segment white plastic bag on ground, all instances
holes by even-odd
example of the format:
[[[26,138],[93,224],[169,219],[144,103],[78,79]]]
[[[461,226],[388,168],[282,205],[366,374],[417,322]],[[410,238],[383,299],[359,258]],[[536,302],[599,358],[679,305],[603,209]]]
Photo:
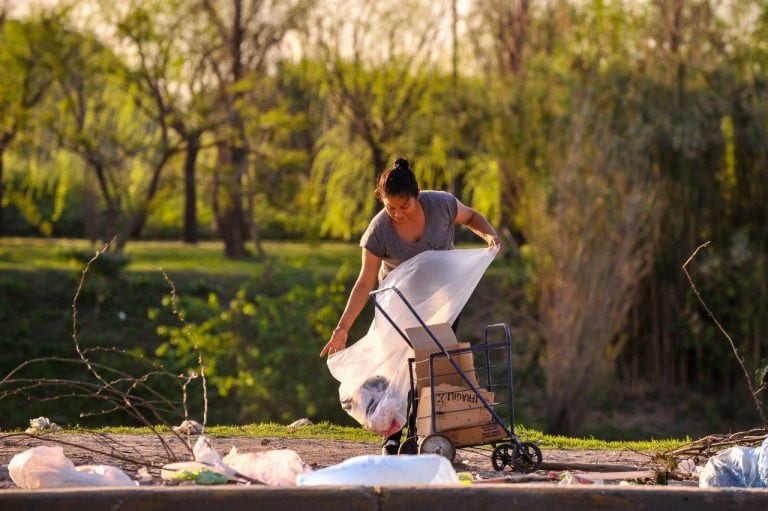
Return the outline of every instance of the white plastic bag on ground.
[[[194,461],[190,461],[176,462],[164,465],[161,470],[161,478],[164,480],[175,480],[180,472],[196,472],[204,470],[208,470],[225,476],[231,480],[236,480],[235,470],[225,464],[217,451],[213,448],[209,437],[205,435],[201,435],[197,440],[193,448]]]
[[[183,461],[181,462],[175,462],[164,465],[161,469],[160,475],[162,480],[171,481],[177,479],[181,473],[195,473],[205,471],[213,472],[224,476],[231,481],[238,481],[231,468],[222,466],[216,466],[196,461]]]
[[[330,485],[354,485],[377,486],[451,484],[459,484],[460,480],[453,467],[446,457],[435,454],[425,454],[416,456],[393,456],[367,455],[354,457],[336,465],[299,475],[296,483],[301,486]]]
[[[296,484],[297,476],[312,471],[311,467],[299,457],[295,451],[288,449],[282,449],[259,452],[240,453],[234,446],[223,460],[227,465],[242,475],[262,482],[268,485],[279,486],[291,486]]]
[[[84,465],[76,467],[63,453],[63,449],[59,447],[37,446],[14,456],[8,466],[10,477],[17,486],[24,489],[36,489],[99,486],[136,486],[136,482],[118,468],[106,465]]]
[[[756,448],[738,446],[727,449],[710,458],[699,474],[699,487],[744,487],[759,488],[768,486],[768,439],[765,439],[760,447]]]
[[[342,407],[366,429],[385,436],[401,429],[405,425],[409,385],[408,358],[413,356],[413,352],[394,327],[378,309],[366,335],[346,349],[328,357],[327,364],[332,375],[341,382],[339,393]],[[380,285],[379,289],[395,287],[401,292],[426,324],[446,322],[453,323],[470,297],[483,274],[497,253],[498,249],[485,248],[423,252],[403,263],[392,271]],[[376,299],[401,331],[421,325],[394,290],[378,293]]]

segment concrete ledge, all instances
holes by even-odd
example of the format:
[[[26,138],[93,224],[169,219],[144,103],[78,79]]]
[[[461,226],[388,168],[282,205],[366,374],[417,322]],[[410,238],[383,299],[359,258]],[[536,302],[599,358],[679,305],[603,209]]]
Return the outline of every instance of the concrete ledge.
[[[285,488],[258,486],[213,486],[209,487],[186,486],[180,487],[101,488],[53,490],[0,490],[0,511],[38,511],[42,510],[71,511],[225,511],[248,510],[271,511],[371,511],[379,509],[379,496],[371,488],[355,487],[340,489],[306,488]]]
[[[431,511],[436,509],[498,511],[518,509],[529,511],[573,510],[578,511],[642,509],[652,511],[722,511],[732,509],[743,511],[764,511],[768,506],[768,490],[744,489],[702,489],[691,487],[639,486],[559,486],[536,484],[509,485],[461,488],[425,489],[417,491],[410,489],[390,488],[382,493],[380,511],[392,511],[400,509]]]
[[[321,487],[281,488],[257,486],[107,488],[23,491],[19,490],[0,490],[0,510],[27,511],[50,509],[61,511],[152,511],[169,510],[192,511],[223,511],[256,508],[260,511],[393,511],[397,510],[432,511],[496,511],[522,509],[526,511],[636,509],[660,511],[722,511],[728,509],[743,511],[764,511],[768,505],[768,490],[726,489],[704,489],[680,487],[646,486],[634,487],[592,486],[563,487],[539,484],[517,484],[496,486],[396,487],[381,488],[361,487]]]

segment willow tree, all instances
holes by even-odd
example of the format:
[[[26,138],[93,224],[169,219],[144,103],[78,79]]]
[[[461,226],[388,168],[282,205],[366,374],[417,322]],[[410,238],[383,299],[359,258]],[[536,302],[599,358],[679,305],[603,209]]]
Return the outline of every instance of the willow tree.
[[[137,104],[147,117],[151,118],[158,128],[156,142],[148,155],[150,178],[145,192],[147,199],[144,203],[145,207],[136,209],[124,231],[124,236],[138,237],[150,211],[149,205],[157,195],[160,178],[174,155],[184,152],[183,176],[184,192],[183,239],[188,242],[197,241],[197,189],[196,168],[198,155],[202,147],[202,136],[224,121],[213,114],[211,102],[208,98],[211,86],[211,78],[206,76],[203,54],[192,51],[199,28],[192,25],[186,11],[186,3],[178,1],[131,1],[117,5],[104,1],[100,3],[103,20],[113,29],[112,39],[129,69],[124,75],[126,86],[137,90]]]
[[[312,44],[317,50],[318,59],[325,63],[328,93],[333,107],[327,112],[328,128],[320,143],[321,149],[313,165],[310,185],[313,189],[310,200],[320,206],[323,220],[318,228],[326,235],[348,238],[360,231],[375,206],[371,193],[376,177],[405,146],[400,139],[419,112],[432,82],[441,42],[439,24],[445,16],[439,6],[421,1],[393,2],[345,0],[341,3],[327,4],[327,11],[319,11]],[[360,212],[351,216],[350,211]]]
[[[245,241],[250,232],[260,251],[255,220],[246,216],[244,179],[248,172],[253,149],[247,131],[247,115],[254,114],[248,92],[264,85],[262,78],[270,72],[288,35],[300,29],[316,0],[196,0],[188,5],[190,21],[196,29],[196,43],[191,50],[204,56],[204,63],[213,81],[214,108],[225,121],[215,133],[217,158],[214,186],[213,206],[219,234],[223,238],[226,257],[241,258],[246,255]]]
[[[19,134],[28,128],[31,119],[35,116],[34,109],[45,97],[53,81],[50,60],[45,58],[58,46],[54,34],[60,31],[62,14],[52,11],[38,14],[29,19],[23,20],[4,19],[0,25],[0,68],[4,69],[0,77],[0,236],[4,235],[5,227],[3,211],[6,203],[5,188],[5,154]]]

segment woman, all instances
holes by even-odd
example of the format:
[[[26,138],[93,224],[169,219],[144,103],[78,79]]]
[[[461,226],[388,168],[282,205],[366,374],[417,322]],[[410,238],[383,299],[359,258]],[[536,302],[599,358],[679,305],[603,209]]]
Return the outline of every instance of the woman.
[[[362,267],[348,299],[345,309],[330,339],[320,353],[321,357],[343,350],[346,346],[350,329],[369,299],[369,295],[377,283],[382,281],[390,271],[406,260],[426,250],[449,250],[454,248],[454,224],[465,225],[490,246],[502,248],[497,234],[485,217],[446,192],[436,191],[420,191],[416,178],[407,159],[397,158],[390,169],[383,171],[378,178],[374,194],[385,206],[371,221],[360,242],[362,249]],[[399,446],[400,431],[387,439],[382,450],[382,454],[396,454]]]

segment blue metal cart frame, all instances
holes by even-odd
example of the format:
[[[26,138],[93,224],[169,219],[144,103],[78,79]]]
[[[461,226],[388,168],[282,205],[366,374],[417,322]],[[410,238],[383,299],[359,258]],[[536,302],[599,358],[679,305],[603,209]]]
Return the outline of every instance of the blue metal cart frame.
[[[401,454],[434,453],[443,455],[453,461],[457,448],[475,447],[486,443],[472,443],[466,445],[454,443],[444,431],[438,431],[436,420],[434,366],[435,360],[443,358],[447,360],[466,385],[467,389],[473,391],[478,400],[491,415],[492,423],[503,429],[505,437],[486,444],[494,447],[491,456],[493,468],[500,471],[507,467],[523,473],[536,471],[542,464],[542,453],[538,446],[531,442],[521,442],[514,432],[514,413],[512,367],[511,334],[509,325],[505,323],[492,324],[485,327],[482,344],[448,351],[399,289],[393,286],[372,291],[370,295],[375,307],[387,320],[408,345],[413,348],[412,342],[377,300],[377,295],[386,292],[394,292],[402,301],[439,350],[429,355],[429,380],[431,391],[431,434],[418,439],[415,429],[414,421],[417,396],[412,367],[409,373],[411,377],[408,410],[408,437],[399,450]],[[455,360],[464,353],[480,353],[484,353],[486,382],[485,389],[491,390],[500,385],[506,385],[508,389],[508,397],[509,423],[505,421],[483,395],[478,385],[474,383]],[[506,381],[500,384],[493,381],[490,350],[501,350],[505,356]],[[489,332],[498,329],[504,330],[504,340],[500,342],[488,343]],[[412,358],[408,364],[414,363]]]

